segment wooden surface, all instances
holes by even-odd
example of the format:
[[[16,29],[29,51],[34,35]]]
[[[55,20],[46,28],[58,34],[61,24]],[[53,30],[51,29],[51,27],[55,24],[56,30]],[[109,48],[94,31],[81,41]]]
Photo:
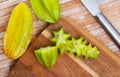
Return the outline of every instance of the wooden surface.
[[[100,24],[96,22],[95,18],[90,15],[90,14],[85,8],[79,0],[60,0],[62,11],[61,16],[63,16],[68,17],[73,19],[90,33],[106,45],[107,47],[118,55],[120,55],[120,51],[119,49],[110,38],[103,29]],[[3,46],[2,48],[3,42],[2,42],[4,34],[4,33],[6,29],[9,17],[12,11],[16,4],[23,1],[27,3],[30,8],[31,8],[29,1],[30,0],[0,0],[0,77],[4,77],[8,74],[11,67],[14,62],[10,59],[9,59],[4,55],[3,50]],[[103,13],[107,18],[120,33],[120,4],[120,0],[104,0],[101,6],[101,10]],[[37,19],[33,13],[34,23],[34,25],[33,40],[39,33],[47,24]],[[32,12],[32,9],[31,10]]]
[[[33,41],[25,54],[20,58],[12,69],[8,77],[119,77],[120,75],[120,58],[116,55],[110,50],[102,43],[90,34],[79,25],[77,24],[72,20],[68,18],[61,18],[58,23],[51,25],[41,33],[35,41]],[[40,47],[45,46],[52,45],[49,40],[52,36],[52,35],[51,31],[60,29],[61,27],[66,31],[64,32],[71,34],[72,37],[77,38],[81,37],[82,36],[87,42],[92,44],[92,46],[96,46],[99,49],[100,53],[99,57],[96,59],[94,59],[86,60],[80,57],[78,58],[74,57],[73,55],[67,54],[63,56],[59,56],[57,60],[57,62],[54,67],[50,68],[49,69],[41,65],[37,62],[35,57],[33,51],[39,48]]]

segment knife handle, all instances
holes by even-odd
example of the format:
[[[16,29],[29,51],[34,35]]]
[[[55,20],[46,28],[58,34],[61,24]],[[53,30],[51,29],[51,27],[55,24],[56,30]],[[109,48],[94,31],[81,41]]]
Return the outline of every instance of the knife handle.
[[[112,25],[105,17],[102,13],[100,13],[95,17],[97,17],[102,24],[102,25],[105,30],[106,32],[107,30],[107,32],[118,46],[120,49],[120,34]]]

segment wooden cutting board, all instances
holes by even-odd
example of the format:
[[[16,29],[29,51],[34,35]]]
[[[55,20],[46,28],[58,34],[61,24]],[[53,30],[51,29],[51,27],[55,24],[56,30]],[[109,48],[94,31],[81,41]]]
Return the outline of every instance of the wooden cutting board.
[[[74,20],[67,18],[61,18],[58,23],[50,25],[50,26],[46,29],[32,42],[27,51],[24,55],[20,58],[12,69],[8,77],[119,77],[120,75],[120,58],[116,55],[110,50],[102,43],[93,36],[90,34],[84,29],[77,24],[76,24]],[[42,46],[52,45],[54,44],[49,41],[50,36],[51,38],[52,36],[51,31],[53,30],[57,30],[61,28],[62,27],[63,27],[65,31],[65,32],[70,34],[74,37],[76,38],[83,37],[86,41],[87,39],[88,43],[92,43],[93,46],[98,46],[96,47],[100,50],[100,54],[98,58],[97,59],[93,59],[85,60],[85,59],[81,57],[77,58],[73,55],[67,54],[67,53],[62,56],[60,54],[58,57],[57,62],[54,67],[50,68],[47,68],[37,62],[33,52],[34,50],[39,48]]]

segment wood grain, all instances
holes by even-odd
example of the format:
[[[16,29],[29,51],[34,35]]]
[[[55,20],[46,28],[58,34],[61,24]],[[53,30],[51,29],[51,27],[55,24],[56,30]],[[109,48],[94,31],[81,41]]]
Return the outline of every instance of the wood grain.
[[[32,43],[28,49],[28,50],[20,59],[13,68],[8,77],[40,77],[38,76],[45,77],[80,77],[78,76],[85,77],[119,77],[120,75],[120,58],[116,55],[102,43],[100,41],[90,34],[84,29],[77,24],[76,25],[75,21],[68,18],[62,18],[55,24],[51,25],[41,33],[37,39]],[[33,53],[33,51],[37,49],[42,46],[51,45],[53,44],[48,39],[52,37],[51,31],[60,29],[61,27],[64,28],[65,32],[71,34],[71,36],[75,37],[76,38],[83,37],[87,42],[92,44],[92,46],[96,46],[100,51],[100,54],[98,58],[96,59],[84,60],[86,59],[79,57],[81,58],[77,59],[72,55],[66,54],[62,56],[59,55],[58,58],[56,65],[52,68],[48,69],[41,65],[37,62]]]
[[[61,11],[62,9],[61,16],[63,16],[68,17],[73,19],[76,20],[75,22],[79,23],[82,27],[102,42],[106,46],[111,50],[117,54],[118,55],[120,55],[120,50],[115,44],[105,31],[103,29],[101,25],[97,22],[96,21],[94,17],[92,17],[85,7],[84,7],[80,1],[81,0],[59,0],[61,5]],[[39,33],[45,28],[47,24],[44,22],[43,22],[36,17],[33,12],[31,6],[29,2],[29,0],[0,0],[0,46],[0,56],[3,55],[0,58],[0,63],[2,63],[0,70],[5,70],[4,65],[7,65],[8,70],[6,69],[8,71],[0,71],[0,77],[6,77],[9,72],[9,69],[14,62],[12,63],[7,62],[8,60],[8,58],[5,59],[5,56],[3,52],[2,42],[4,35],[4,33],[6,29],[9,18],[10,15],[14,7],[20,2],[24,1],[30,8],[33,14],[34,24],[33,39],[38,36]],[[104,0],[100,8],[103,13],[107,18],[120,33],[120,31],[120,1],[118,0]]]
[[[51,44],[47,38],[46,38],[42,35],[40,35],[31,45],[28,50],[25,54],[17,63],[14,67],[13,71],[11,73],[8,77],[40,77],[38,76],[45,77],[71,77],[69,76],[74,77],[76,77],[80,75],[81,74],[82,74],[81,76],[91,77],[92,76],[88,73],[81,67],[77,64],[71,59],[65,55],[61,57],[59,54],[58,59],[56,65],[55,67],[54,65],[54,67],[50,69],[46,68],[38,63],[35,58],[33,54],[33,50],[38,49],[40,45],[41,46],[51,45]],[[71,67],[71,64],[75,66]],[[73,74],[73,69],[74,71],[74,72]],[[76,67],[76,70],[74,70],[75,69]]]

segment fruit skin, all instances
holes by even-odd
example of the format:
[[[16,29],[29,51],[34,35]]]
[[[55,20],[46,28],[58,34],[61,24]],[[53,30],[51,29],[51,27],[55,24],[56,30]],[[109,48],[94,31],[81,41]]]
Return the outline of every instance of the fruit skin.
[[[57,47],[55,46],[51,47],[53,46],[49,46],[47,47],[42,47],[39,49],[34,51],[36,57],[39,63],[47,67],[48,68],[52,67],[56,62],[57,58]]]
[[[57,22],[60,16],[60,11],[61,13],[59,1],[57,0],[30,0],[33,10],[37,17],[42,20],[46,22],[53,23]]]
[[[6,55],[10,58],[15,59],[13,60],[17,59],[24,54],[31,40],[32,36],[33,26],[32,15],[30,10],[26,4],[22,2],[20,3],[14,8],[9,20],[9,21],[6,32],[5,31],[4,40],[4,51]]]

